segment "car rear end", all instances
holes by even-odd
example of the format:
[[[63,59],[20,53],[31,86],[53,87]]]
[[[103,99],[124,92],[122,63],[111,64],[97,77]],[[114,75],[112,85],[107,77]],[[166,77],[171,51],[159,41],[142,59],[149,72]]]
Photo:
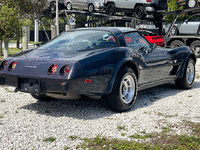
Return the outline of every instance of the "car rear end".
[[[161,12],[166,12],[168,8],[167,0],[154,0],[156,1],[152,0],[146,0],[146,2],[144,4],[145,10],[146,10],[148,14],[154,14],[158,12],[158,13]]]

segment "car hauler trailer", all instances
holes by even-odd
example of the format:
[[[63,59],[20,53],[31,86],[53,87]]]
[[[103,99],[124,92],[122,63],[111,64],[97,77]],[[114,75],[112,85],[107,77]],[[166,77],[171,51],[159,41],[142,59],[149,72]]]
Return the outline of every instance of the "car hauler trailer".
[[[200,29],[200,25],[197,26],[199,26],[196,32],[196,34],[192,35],[172,35],[170,34],[172,29],[173,28],[179,14],[180,15],[184,14],[193,15],[199,13],[200,13],[200,7],[196,7],[194,8],[193,8],[182,10],[173,11],[169,12],[163,13],[163,15],[174,15],[174,17],[166,34],[164,37],[165,43],[165,47],[168,47],[173,48],[183,46],[185,45],[190,47],[195,53],[197,57],[200,57],[200,37],[199,33]]]

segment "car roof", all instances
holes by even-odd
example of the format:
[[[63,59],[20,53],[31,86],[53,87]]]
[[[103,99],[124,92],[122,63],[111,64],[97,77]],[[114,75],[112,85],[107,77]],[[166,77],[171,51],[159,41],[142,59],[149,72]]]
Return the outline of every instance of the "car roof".
[[[133,31],[138,31],[136,29],[124,27],[91,27],[87,28],[79,28],[74,30],[94,30],[105,31],[109,31],[114,33],[115,34],[120,31],[122,33]]]

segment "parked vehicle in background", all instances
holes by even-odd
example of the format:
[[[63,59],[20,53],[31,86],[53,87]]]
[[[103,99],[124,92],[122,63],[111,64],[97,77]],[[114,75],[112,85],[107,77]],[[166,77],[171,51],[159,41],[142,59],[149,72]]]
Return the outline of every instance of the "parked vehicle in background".
[[[165,44],[165,43],[163,38],[164,36],[157,35],[157,34],[151,31],[145,30],[139,30],[139,31],[149,42],[150,43],[154,43],[159,46],[164,46]]]
[[[147,14],[152,14],[156,17],[160,17],[162,15],[158,13],[161,11],[167,11],[168,7],[167,0],[139,0],[141,1],[129,0],[126,1],[122,0],[106,0],[104,5],[106,6],[106,13],[109,15],[114,15],[117,11],[122,12],[124,12],[127,16],[131,16],[134,12],[136,17],[136,18],[140,19],[144,19]]]
[[[90,12],[101,11],[105,10],[104,9],[104,0],[64,0],[64,5],[66,6],[67,10],[77,9],[78,10],[86,10]]]
[[[176,22],[173,27],[170,33],[172,35],[196,35],[200,24],[200,13],[193,15],[184,21],[180,22]],[[164,29],[165,29],[165,32],[167,32],[168,28],[169,30],[170,24],[169,24],[167,25],[166,25]]]
[[[46,8],[52,11],[56,11],[56,0],[46,0]],[[64,5],[64,0],[58,0],[59,8],[63,7]]]
[[[179,1],[175,4],[180,5],[186,5],[188,9],[189,8],[193,8],[199,6],[200,0],[177,0]]]

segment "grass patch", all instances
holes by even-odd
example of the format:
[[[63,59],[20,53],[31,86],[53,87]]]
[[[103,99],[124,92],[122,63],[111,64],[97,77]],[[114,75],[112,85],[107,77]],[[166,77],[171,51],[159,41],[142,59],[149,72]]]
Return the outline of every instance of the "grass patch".
[[[3,115],[0,115],[0,118],[3,118]]]
[[[199,79],[200,77],[200,75],[198,74],[196,74],[196,79]]]
[[[69,138],[73,140],[78,139],[78,137],[76,136],[69,136]]]
[[[4,99],[0,101],[2,102],[7,102],[4,100]]]
[[[162,131],[161,133],[157,133],[145,134],[146,132],[142,132],[144,133],[144,135],[139,134],[131,135],[130,138],[133,139],[141,139],[141,141],[140,142],[136,142],[133,140],[129,141],[125,140],[112,139],[108,139],[104,137],[100,137],[99,135],[95,138],[85,138],[83,143],[77,146],[77,148],[88,149],[103,149],[110,150],[108,149],[125,150],[139,149],[144,150],[161,150],[159,149],[171,150],[175,149],[179,150],[183,150],[192,149],[199,150],[200,148],[200,123],[195,123],[187,121],[184,121],[183,124],[182,128],[186,127],[190,129],[191,129],[191,131],[190,135],[167,134],[167,132],[170,132],[172,127],[176,127],[178,125],[168,124],[167,123],[167,127],[162,127]],[[149,139],[147,143],[145,139]]]
[[[6,91],[8,92],[12,92],[14,91],[7,89],[9,88],[5,88]]]
[[[10,55],[11,55],[22,51],[22,49],[13,48],[9,48],[8,52],[10,57]],[[0,62],[5,58],[2,56],[0,56]],[[4,48],[2,48],[2,52],[4,55]]]
[[[49,137],[47,139],[46,137],[43,141],[43,142],[50,141],[48,142],[53,142],[57,139],[53,137]]]
[[[125,126],[117,126],[118,131],[122,130],[126,130]]]
[[[71,148],[67,146],[66,146],[65,145],[64,150],[67,150]]]

